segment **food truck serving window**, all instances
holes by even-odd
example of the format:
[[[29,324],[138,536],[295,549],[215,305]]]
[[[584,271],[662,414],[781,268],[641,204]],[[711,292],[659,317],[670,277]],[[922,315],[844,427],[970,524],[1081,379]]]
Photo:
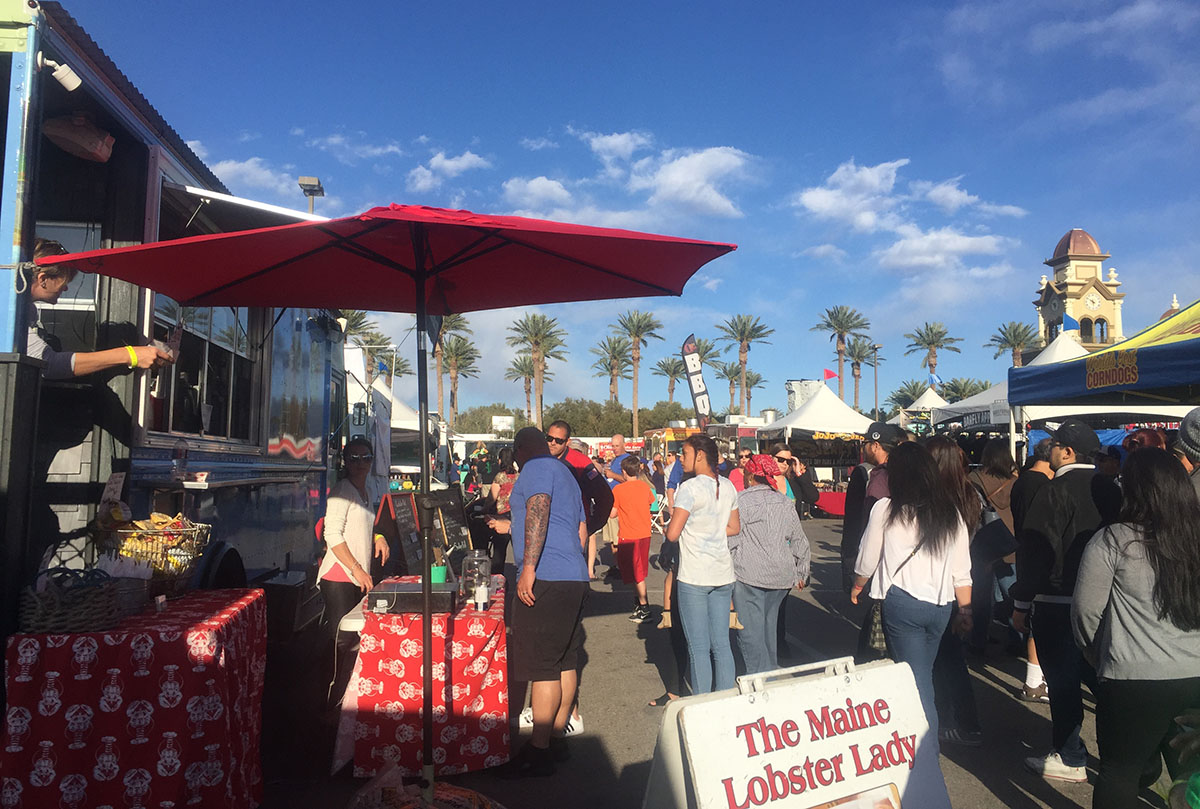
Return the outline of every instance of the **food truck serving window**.
[[[254,360],[257,344],[253,336],[261,333],[261,311],[238,307],[184,307],[165,295],[155,294],[154,338],[168,343],[175,329],[180,329],[178,361],[156,372],[152,381],[148,422],[151,430],[248,441],[254,438],[252,420],[255,380],[258,363]]]

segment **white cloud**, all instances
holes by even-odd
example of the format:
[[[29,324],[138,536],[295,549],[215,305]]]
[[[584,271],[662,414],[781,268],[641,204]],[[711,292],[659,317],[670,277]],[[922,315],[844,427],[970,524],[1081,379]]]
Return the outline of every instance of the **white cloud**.
[[[636,152],[652,145],[654,139],[647,133],[633,131],[604,134],[577,130],[568,126],[568,132],[582,140],[601,161],[604,167],[604,176],[613,179],[621,179],[627,170],[623,164],[627,164]]]
[[[994,235],[972,236],[966,235],[951,227],[944,227],[925,231],[915,226],[907,225],[901,228],[902,237],[887,248],[876,252],[875,256],[881,267],[911,271],[954,269],[961,267],[963,257],[970,255],[996,255],[1002,252],[1009,242],[1006,238]]]
[[[1111,45],[1113,40],[1148,35],[1157,40],[1167,32],[1183,33],[1195,26],[1200,19],[1200,11],[1193,3],[1173,2],[1166,0],[1137,0],[1132,3],[1122,6],[1106,16],[1087,19],[1075,14],[1069,21],[1044,22],[1032,28],[1029,34],[1029,47],[1035,52],[1054,51],[1080,41]]]
[[[559,144],[551,139],[545,137],[531,138],[527,137],[521,139],[519,142],[522,147],[531,151],[538,151],[548,149],[558,148]]]
[[[874,232],[880,229],[895,229],[902,221],[894,211],[900,201],[893,193],[898,170],[910,162],[907,158],[870,166],[858,166],[853,159],[842,164],[828,177],[823,185],[804,189],[793,196],[791,204],[819,218],[844,223],[859,231]]]
[[[342,133],[336,133],[330,135],[312,138],[306,141],[306,145],[318,149],[331,155],[342,164],[352,166],[363,160],[374,160],[389,156],[401,157],[405,154],[401,147],[393,141],[375,144],[366,143]]]
[[[1028,212],[1016,205],[1002,205],[985,202],[975,195],[971,194],[958,186],[963,177],[959,176],[936,184],[928,181],[913,181],[910,186],[915,197],[932,203],[951,216],[964,207],[972,208],[986,215],[1023,217]]]
[[[419,165],[411,170],[407,175],[406,188],[410,191],[421,193],[431,191],[439,187],[441,183],[441,179],[436,176],[428,168]]]
[[[649,202],[652,206],[679,207],[696,214],[740,219],[743,214],[732,201],[718,189],[718,185],[741,176],[750,156],[733,147],[713,147],[703,150],[681,154],[671,151],[663,153],[661,162],[644,159],[635,165],[629,184],[631,190],[652,189]]]
[[[289,131],[289,135],[296,137],[301,137],[305,135],[305,129],[297,126],[298,127],[292,127]]]
[[[244,143],[256,140],[261,138],[262,134],[258,132],[246,130],[242,130],[237,137],[237,142]]]
[[[193,151],[196,156],[202,160],[206,159],[208,155],[208,151],[200,140],[189,140],[184,143]]]
[[[833,244],[828,243],[809,247],[799,253],[801,255],[819,259],[829,259],[835,261],[841,261],[847,256],[847,252]]]
[[[537,209],[548,205],[559,206],[569,205],[572,200],[571,194],[561,182],[541,176],[530,179],[515,177],[504,182],[502,187],[505,202],[521,207]]]
[[[261,157],[252,157],[244,161],[230,160],[222,160],[209,167],[235,194],[253,197],[257,193],[266,192],[277,200],[283,200],[285,204],[294,204],[299,195],[296,179],[291,172],[274,168]]]
[[[454,178],[471,169],[479,169],[490,168],[492,164],[484,158],[468,150],[456,157],[446,157],[445,153],[440,151],[433,156],[429,163],[430,170],[445,177]]]

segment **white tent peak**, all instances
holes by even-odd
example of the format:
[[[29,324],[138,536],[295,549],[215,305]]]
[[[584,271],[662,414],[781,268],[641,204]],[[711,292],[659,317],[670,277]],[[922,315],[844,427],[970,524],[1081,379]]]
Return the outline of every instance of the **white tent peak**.
[[[1089,352],[1082,346],[1075,336],[1076,332],[1062,332],[1044,349],[1032,360],[1027,364],[1031,366],[1038,366],[1086,356]]]
[[[902,409],[909,412],[928,411],[936,407],[944,407],[948,402],[931,386],[926,391],[907,407]]]
[[[792,430],[852,433],[865,433],[872,421],[844,403],[827,385],[821,385],[812,397],[801,406],[783,418],[758,430],[759,436],[768,437],[781,434],[786,438]]]

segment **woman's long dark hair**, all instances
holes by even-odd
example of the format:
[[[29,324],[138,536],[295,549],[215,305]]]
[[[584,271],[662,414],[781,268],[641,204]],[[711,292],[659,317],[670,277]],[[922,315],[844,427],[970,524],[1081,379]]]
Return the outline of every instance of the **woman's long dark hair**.
[[[1015,476],[1018,470],[1009,448],[1007,439],[1001,438],[993,438],[986,443],[981,454],[981,471],[985,474],[1002,479]]]
[[[887,463],[890,504],[885,525],[890,525],[897,519],[914,520],[917,524],[919,540],[935,555],[948,548],[961,519],[957,505],[943,483],[932,455],[925,447],[912,442],[907,442],[900,445],[889,454]]]
[[[1154,598],[1161,619],[1169,620],[1178,628],[1187,631],[1200,630],[1200,502],[1182,466],[1165,450],[1155,447],[1146,447],[1128,455],[1122,470],[1123,498],[1119,521],[1141,527],[1147,556],[1155,575]]]
[[[511,475],[517,472],[514,461],[514,453],[511,447],[503,447],[498,454],[498,459],[499,471]]]
[[[935,436],[925,441],[925,447],[930,452],[945,490],[953,501],[965,525],[972,531],[978,524],[982,508],[980,497],[975,488],[967,479],[964,453],[957,443],[944,436]],[[891,467],[891,460],[889,456],[889,470]],[[892,477],[889,471],[889,484]]]

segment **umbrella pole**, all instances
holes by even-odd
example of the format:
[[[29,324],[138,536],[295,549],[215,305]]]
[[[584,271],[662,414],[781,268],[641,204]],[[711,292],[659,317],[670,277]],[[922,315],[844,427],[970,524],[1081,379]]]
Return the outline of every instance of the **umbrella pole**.
[[[432,595],[431,582],[432,550],[432,511],[429,507],[430,470],[428,426],[428,388],[426,350],[426,280],[424,270],[425,247],[423,229],[415,229],[414,237],[416,260],[416,303],[417,369],[419,424],[419,443],[421,456],[420,499],[424,505],[421,522],[422,552],[422,652],[423,666],[422,693],[423,697],[422,730],[423,756],[422,761],[423,799],[432,805],[434,792],[433,723]]]

